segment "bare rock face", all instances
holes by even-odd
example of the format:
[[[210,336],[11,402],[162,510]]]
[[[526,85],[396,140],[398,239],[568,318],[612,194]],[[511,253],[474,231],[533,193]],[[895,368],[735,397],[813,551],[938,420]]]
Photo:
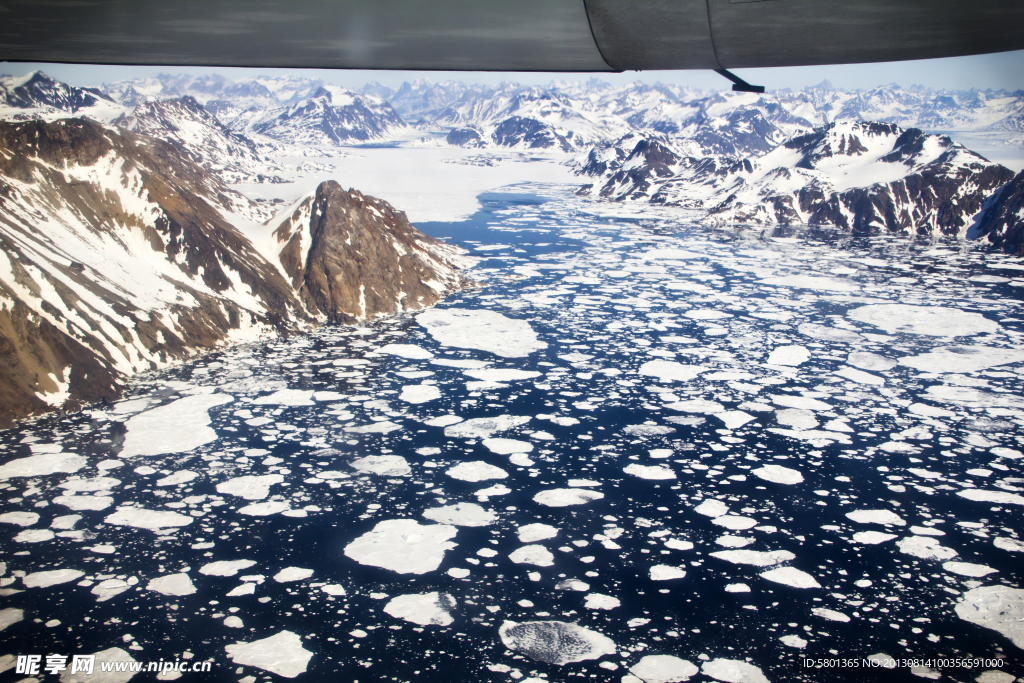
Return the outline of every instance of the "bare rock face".
[[[351,323],[428,307],[465,284],[459,272],[466,262],[459,250],[421,233],[410,224],[405,214],[384,201],[364,195],[355,190],[344,190],[337,182],[327,181],[288,211],[275,232],[281,248],[278,257],[306,307],[312,314],[334,323]]]
[[[1021,172],[991,197],[981,217],[972,230],[972,234],[1006,252],[1018,256],[1024,255],[1024,172]]]
[[[66,119],[53,122],[0,123],[0,423],[48,409],[67,408],[115,395],[125,376],[169,364],[221,343],[254,339],[286,331],[309,318],[286,279],[225,216],[244,199],[187,159],[171,144],[102,126],[87,119]]]

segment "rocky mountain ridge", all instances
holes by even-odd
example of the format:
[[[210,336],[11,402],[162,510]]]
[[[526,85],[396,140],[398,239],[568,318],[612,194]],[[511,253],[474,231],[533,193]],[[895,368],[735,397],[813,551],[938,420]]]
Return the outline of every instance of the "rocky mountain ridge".
[[[704,211],[708,222],[827,225],[862,234],[964,236],[978,218],[987,199],[1014,176],[1011,170],[989,161],[945,136],[929,135],[918,129],[903,129],[888,123],[832,123],[808,134],[792,137],[761,156],[752,158],[731,155],[693,156],[674,147],[666,137],[655,139],[629,135],[614,144],[592,150],[580,163],[578,174],[596,179],[579,190],[581,195],[621,202],[639,201]]]
[[[428,306],[463,284],[457,269],[465,263],[457,250],[420,234],[389,204],[324,182],[309,203],[308,247],[281,229],[295,215],[294,209],[262,227],[241,217],[236,209],[248,202],[170,143],[85,119],[64,119],[52,122],[0,123],[0,365],[0,418],[2,422],[55,408],[68,408],[115,395],[126,376],[172,363],[216,346],[285,334],[324,320],[354,322]],[[353,291],[362,295],[352,307]]]

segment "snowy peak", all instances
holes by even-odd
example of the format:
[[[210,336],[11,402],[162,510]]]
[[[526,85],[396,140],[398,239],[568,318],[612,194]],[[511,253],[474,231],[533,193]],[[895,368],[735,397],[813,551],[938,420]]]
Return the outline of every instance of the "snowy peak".
[[[34,118],[54,119],[74,115],[86,115],[99,120],[108,121],[124,111],[113,100],[96,88],[79,88],[56,81],[39,70],[20,77],[0,77],[0,118],[11,120],[26,120]]]
[[[390,105],[376,98],[359,94],[333,86],[319,86],[309,97],[289,106],[271,109],[245,123],[245,130],[291,144],[321,145],[339,145],[370,141],[385,138],[403,129],[406,125]]]

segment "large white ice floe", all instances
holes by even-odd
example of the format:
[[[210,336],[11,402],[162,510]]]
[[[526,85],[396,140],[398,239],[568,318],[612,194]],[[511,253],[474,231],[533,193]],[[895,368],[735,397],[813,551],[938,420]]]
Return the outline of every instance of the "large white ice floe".
[[[44,588],[74,581],[85,575],[83,571],[68,569],[57,569],[55,570],[48,570],[30,573],[22,577],[22,581],[26,588]]]
[[[149,581],[146,586],[147,590],[154,591],[167,596],[181,596],[194,594],[196,589],[187,573],[175,573],[154,578]]]
[[[707,367],[696,365],[685,365],[675,361],[655,360],[646,362],[640,366],[639,371],[640,375],[655,377],[664,382],[676,381],[687,382],[692,380],[702,373],[708,371]]]
[[[57,452],[55,453],[42,453],[10,461],[0,466],[0,480],[16,477],[27,477],[44,476],[57,473],[75,473],[87,464],[86,458],[72,453]]]
[[[137,662],[127,651],[117,647],[113,647],[93,653],[93,674],[82,671],[72,673],[72,666],[66,667],[59,679],[61,683],[127,683],[135,674],[131,667]],[[110,671],[103,671],[109,666]]]
[[[807,573],[792,567],[779,567],[761,573],[760,576],[770,581],[801,589],[812,588],[820,588],[821,586],[814,577]]]
[[[899,364],[913,368],[923,372],[938,373],[954,372],[959,373],[976,372],[998,366],[1024,361],[1024,350],[984,346],[955,346],[939,348],[914,356],[907,356],[899,359]]]
[[[789,485],[794,485],[804,481],[802,474],[796,470],[778,465],[768,464],[755,469],[751,470],[752,474],[760,479],[774,483]]]
[[[494,311],[469,309],[447,309],[433,308],[418,314],[417,320],[437,342],[444,346],[485,351],[504,357],[524,357],[538,350],[546,348],[547,344],[538,340],[536,334],[528,322],[507,317]]]
[[[195,518],[175,512],[159,510],[150,510],[138,507],[124,506],[119,506],[116,511],[104,519],[105,523],[115,525],[146,529],[155,531],[185,526],[191,524]]]
[[[604,498],[604,494],[600,492],[576,488],[562,488],[542,491],[536,494],[532,499],[538,504],[550,507],[562,507],[586,504],[592,501]]]
[[[872,523],[893,526],[905,526],[907,522],[898,515],[890,510],[874,509],[861,509],[846,513],[846,517],[855,522],[862,523]]]
[[[764,675],[761,669],[749,663],[739,660],[718,658],[710,661],[704,662],[701,668],[702,673],[716,680],[728,683],[769,683],[769,679]]]
[[[921,559],[947,560],[957,555],[956,551],[941,545],[938,540],[930,536],[912,535],[899,540],[896,544],[902,553],[908,554]]]
[[[239,642],[225,646],[227,654],[235,664],[255,667],[288,678],[293,678],[306,671],[308,663],[314,653],[302,647],[302,638],[292,631],[283,630],[275,635],[249,643]]]
[[[649,576],[652,581],[665,581],[685,578],[687,572],[679,567],[668,565],[653,565],[649,571]]]
[[[964,593],[961,600],[955,607],[955,612],[961,619],[998,632],[1009,639],[1019,648],[1024,649],[1024,589],[1001,585],[974,588]]]
[[[647,655],[629,669],[630,673],[639,678],[645,683],[681,683],[688,680],[699,672],[697,666],[686,660],[670,655]]]
[[[269,516],[274,514],[290,512],[290,503],[283,501],[272,500],[256,503],[252,503],[238,509],[237,512],[248,516]]]
[[[671,468],[659,465],[653,466],[646,466],[635,463],[631,463],[623,469],[624,473],[632,475],[642,479],[657,480],[665,480],[676,479],[676,474]]]
[[[440,389],[436,385],[423,383],[423,384],[403,386],[399,399],[412,404],[420,404],[439,399],[441,395]]]
[[[492,512],[474,503],[461,502],[457,504],[428,509],[423,512],[423,517],[438,523],[459,526],[474,527],[487,526],[497,521],[497,516]]]
[[[980,313],[969,312],[954,308],[934,306],[918,306],[903,304],[871,304],[848,310],[847,316],[856,321],[873,325],[889,333],[906,333],[942,337],[966,336],[996,332],[1001,329],[999,324],[986,318]]]
[[[270,475],[236,477],[216,485],[217,492],[240,497],[247,500],[262,500],[268,496],[272,485],[284,482],[284,477],[279,474],[268,474]]]
[[[274,581],[280,583],[287,583],[304,580],[309,578],[314,575],[314,570],[297,567],[286,567],[273,576]]]
[[[0,631],[2,631],[13,624],[22,621],[24,617],[24,611],[17,608],[6,608],[1,610],[0,611]]]
[[[509,559],[513,562],[519,564],[529,564],[543,567],[552,566],[554,563],[554,556],[548,549],[541,545],[525,545],[509,554]]]
[[[428,350],[416,345],[410,344],[390,343],[378,349],[378,353],[388,354],[411,360],[424,360],[434,358],[433,354]]]
[[[218,435],[210,426],[209,409],[232,402],[234,398],[227,394],[215,393],[189,396],[174,401],[166,405],[136,414],[125,423],[127,431],[120,457],[124,458],[186,452],[216,440]]]
[[[525,453],[532,452],[533,448],[533,444],[523,441],[512,439],[499,437],[484,439],[482,443],[485,447],[492,452],[501,455],[510,455],[518,453]]]
[[[444,435],[451,438],[474,438],[486,439],[497,433],[525,424],[531,419],[526,416],[520,416],[502,415],[491,417],[475,418],[467,420],[445,427]]]
[[[772,566],[795,559],[795,554],[787,550],[771,551],[759,551],[739,549],[711,552],[711,556],[731,563],[764,567]]]
[[[297,389],[281,389],[270,394],[256,398],[253,403],[257,405],[279,405],[293,407],[302,407],[313,406],[314,402],[313,398],[314,394],[313,390]]]
[[[499,629],[500,638],[507,648],[537,661],[549,664],[560,665],[598,658],[616,653],[615,644],[611,639],[595,631],[570,623],[558,621],[536,621],[519,623],[512,621],[505,621]]]
[[[533,543],[537,541],[549,539],[555,537],[559,533],[559,529],[553,526],[541,523],[531,523],[518,528],[517,533],[520,542],[527,543]]]
[[[807,348],[801,345],[789,345],[774,348],[771,352],[766,362],[770,365],[783,366],[798,366],[810,359],[811,355]]]
[[[347,545],[344,550],[345,555],[361,564],[389,569],[400,574],[423,574],[437,569],[443,560],[445,551],[452,549],[457,545],[449,541],[457,534],[457,527],[443,524],[423,525],[411,519],[397,519],[378,522],[373,530],[364,534]]]
[[[454,622],[451,612],[456,606],[456,600],[450,595],[445,593],[431,592],[423,594],[415,594],[398,596],[390,600],[384,608],[384,612],[394,617],[423,626],[435,625],[440,626],[447,626]]]
[[[211,576],[222,576],[220,577],[234,576],[240,571],[256,565],[254,560],[235,560],[217,561],[204,565],[199,569],[199,573]]]
[[[959,491],[957,495],[972,501],[999,504],[1005,504],[1024,505],[1024,496],[1006,491],[996,491],[972,488]]]
[[[369,456],[352,461],[349,465],[358,471],[375,474],[383,476],[404,476],[411,473],[411,469],[408,463],[404,457],[396,455],[380,455],[378,456]]]
[[[509,477],[506,471],[482,461],[462,462],[446,471],[447,476],[463,481],[472,482],[476,482],[497,479],[503,479]]]

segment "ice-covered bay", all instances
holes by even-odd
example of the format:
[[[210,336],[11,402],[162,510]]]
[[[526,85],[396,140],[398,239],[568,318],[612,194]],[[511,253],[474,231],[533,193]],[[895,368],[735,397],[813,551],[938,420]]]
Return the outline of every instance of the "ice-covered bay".
[[[324,680],[653,681],[847,681],[844,671],[806,671],[801,658],[839,653],[912,657],[1004,656],[1019,650],[1024,444],[1024,319],[1012,258],[904,241],[838,239],[737,229],[697,230],[658,209],[629,207],[583,204],[565,189],[534,186],[530,195],[484,197],[484,211],[465,223],[420,226],[470,247],[481,259],[469,275],[483,286],[457,294],[427,312],[224,350],[134,382],[125,402],[20,426],[0,439],[1,594],[8,651],[30,651],[43,641],[55,652],[124,652],[140,660],[189,654],[245,681],[272,674]],[[998,282],[971,279],[979,272],[1006,275]],[[1010,676],[1024,676],[1019,663],[1007,657]]]

